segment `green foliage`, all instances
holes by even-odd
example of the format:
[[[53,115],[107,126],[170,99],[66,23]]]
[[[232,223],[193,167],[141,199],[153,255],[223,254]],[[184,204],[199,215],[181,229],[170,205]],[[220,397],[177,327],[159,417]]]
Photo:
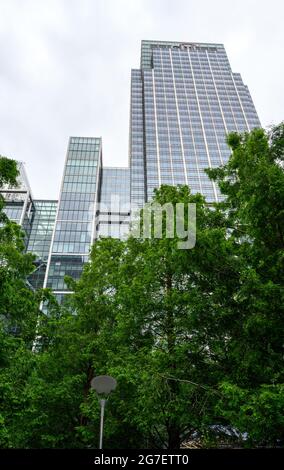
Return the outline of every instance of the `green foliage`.
[[[94,339],[93,371],[97,374],[110,374],[118,379],[118,388],[111,398],[109,406],[112,419],[108,418],[106,445],[121,446],[121,436],[124,435],[123,446],[179,447],[182,441],[196,431],[201,433],[214,417],[213,408],[216,401],[218,380],[223,375],[207,346],[209,339],[221,355],[224,339],[217,335],[216,326],[220,320],[211,316],[218,306],[221,315],[220,297],[227,291],[231,292],[235,285],[234,279],[239,263],[229,252],[231,241],[226,239],[225,219],[219,210],[213,211],[208,208],[200,195],[192,196],[187,187],[177,187],[163,187],[156,192],[155,199],[161,203],[172,202],[195,203],[197,207],[197,244],[194,250],[180,250],[176,247],[180,239],[140,239],[130,238],[125,242],[109,239],[98,242],[93,247],[90,261],[78,283],[71,283],[74,293],[72,301],[78,318],[87,318],[86,329],[96,325],[98,329]],[[213,284],[217,287],[216,300],[211,296]],[[94,408],[94,400],[89,398],[89,407]],[[221,286],[225,279],[229,280],[226,287]],[[129,429],[134,429],[136,434],[129,435]],[[91,416],[87,405],[84,411]]]
[[[104,447],[121,448],[178,448],[182,442],[197,434],[203,445],[217,446],[220,441],[213,425],[233,428],[248,435],[248,440],[236,444],[249,446],[282,445],[284,437],[283,414],[283,250],[284,178],[283,174],[284,128],[282,124],[268,132],[258,129],[244,135],[232,134],[227,138],[233,152],[227,164],[221,168],[208,170],[209,176],[218,183],[224,196],[224,201],[209,208],[202,195],[192,195],[186,186],[173,187],[163,186],[155,192],[155,201],[161,204],[183,202],[186,210],[188,204],[196,203],[197,221],[196,246],[189,250],[178,250],[179,238],[165,238],[166,222],[164,213],[162,221],[162,238],[138,239],[131,237],[126,241],[105,238],[95,243],[80,280],[65,279],[74,292],[63,307],[59,307],[48,293],[44,294],[49,302],[49,314],[34,314],[32,293],[22,293],[20,287],[32,261],[20,253],[19,238],[16,234],[12,252],[8,235],[3,268],[5,308],[1,306],[5,322],[19,322],[19,334],[7,334],[7,327],[2,329],[3,342],[0,396],[2,401],[0,443],[4,447],[97,447],[99,431],[99,405],[96,395],[89,389],[93,375],[107,374],[115,377],[119,384],[107,403]],[[31,339],[35,333],[36,317],[37,353],[31,351]],[[238,441],[237,437],[222,436],[222,443]]]
[[[12,186],[16,186],[17,184],[17,180],[18,172],[17,165],[16,161],[0,155],[0,189],[3,185],[8,184]]]
[[[23,233],[18,225],[8,219],[3,210],[4,201],[0,200],[0,207],[0,345],[0,445],[4,447],[17,446],[26,441],[18,437],[25,434],[25,428],[19,428],[21,414],[27,403],[22,395],[24,387],[32,372],[33,362],[32,346],[36,335],[36,327],[40,301],[47,295],[43,293],[31,291],[27,285],[26,278],[34,269],[33,261],[34,255],[24,253]],[[0,161],[0,186],[4,184],[15,185],[18,172],[16,162],[1,156]]]
[[[264,384],[259,387],[253,389],[243,389],[232,383],[221,383],[220,387],[223,397],[223,401],[218,403],[217,408],[222,415],[230,422],[234,423],[237,429],[245,430],[248,434],[248,445],[252,445],[257,443],[263,445],[271,445],[280,444],[283,435],[284,419],[283,413],[284,401],[284,388],[283,384],[272,385]]]

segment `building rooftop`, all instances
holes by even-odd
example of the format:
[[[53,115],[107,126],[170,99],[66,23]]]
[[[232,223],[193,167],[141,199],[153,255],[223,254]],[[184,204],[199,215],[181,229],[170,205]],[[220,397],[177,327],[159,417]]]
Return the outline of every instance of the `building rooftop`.
[[[193,42],[171,41],[147,40],[141,40],[141,57],[140,64],[141,68],[147,68],[151,67],[151,62],[152,50],[155,48],[179,48],[183,49],[188,48],[192,50],[199,49],[205,49],[209,50],[224,49],[224,45],[219,43],[207,43]]]

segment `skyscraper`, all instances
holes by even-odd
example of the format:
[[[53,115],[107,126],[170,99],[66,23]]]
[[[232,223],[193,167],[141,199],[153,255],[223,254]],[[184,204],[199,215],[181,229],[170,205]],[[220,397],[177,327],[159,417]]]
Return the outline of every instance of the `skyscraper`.
[[[45,277],[44,286],[52,289],[59,300],[69,291],[63,278],[68,275],[75,279],[79,278],[84,264],[87,260],[91,246],[96,237],[97,204],[99,200],[102,160],[102,143],[101,138],[85,137],[71,137],[69,141],[56,218],[53,232]]]
[[[21,165],[21,189],[3,190],[7,203],[6,209],[8,214],[22,225],[26,234],[27,250],[36,252],[38,257],[37,270],[31,277],[33,287],[41,287],[44,278],[44,287],[50,287],[60,301],[69,291],[63,279],[66,274],[77,280],[87,259],[92,243],[101,236],[123,237],[128,232],[131,205],[141,206],[152,197],[154,188],[164,185],[188,184],[194,193],[201,192],[209,202],[220,200],[219,188],[205,174],[204,169],[223,165],[229,158],[230,150],[226,143],[226,134],[231,131],[249,131],[260,124],[251,96],[240,75],[232,72],[223,44],[190,43],[157,41],[142,41],[140,67],[131,71],[130,129],[129,142],[129,168],[105,168],[102,163],[102,139],[92,137],[70,137],[58,204],[54,201],[33,201],[27,180]]]
[[[133,69],[131,75],[131,96],[130,141],[131,199],[141,205],[152,197],[154,189],[162,184],[176,185],[181,184],[188,184],[193,192],[200,192],[210,201],[217,201],[220,196],[218,188],[204,173],[204,169],[221,165],[227,161],[230,151],[226,143],[226,134],[231,131],[249,131],[255,127],[259,127],[260,123],[247,87],[243,82],[240,75],[232,72],[223,44],[190,43],[155,41],[142,41],[140,69]]]
[[[102,139],[89,137],[70,137],[69,141],[57,211],[50,247],[44,283],[44,287],[51,288],[59,301],[70,292],[63,278],[67,275],[77,280],[80,276],[84,265],[87,261],[92,243],[101,236],[109,236],[120,238],[128,231],[130,215],[130,173],[128,168],[110,168],[102,166]]]

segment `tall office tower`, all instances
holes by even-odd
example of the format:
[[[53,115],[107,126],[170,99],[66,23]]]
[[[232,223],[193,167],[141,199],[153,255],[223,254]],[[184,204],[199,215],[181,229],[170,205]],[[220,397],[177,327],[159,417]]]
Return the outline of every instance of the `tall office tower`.
[[[90,248],[96,236],[98,195],[100,190],[100,180],[102,161],[102,138],[70,137],[69,142],[55,223],[45,277],[44,286],[52,289],[59,301],[69,292],[64,280],[64,276],[68,275],[75,279],[79,278],[84,264],[88,259]]]
[[[228,160],[230,152],[225,140],[227,133],[231,131],[249,131],[255,127],[259,127],[260,123],[248,89],[243,83],[240,75],[232,72],[224,47],[220,44],[187,43],[154,41],[142,41],[140,69],[132,70],[131,83],[130,145],[129,154],[131,173],[131,201],[141,205],[152,197],[154,189],[162,184],[176,185],[188,183],[193,193],[201,192],[209,202],[216,201],[221,197],[218,188],[204,173],[204,168],[220,166]]]

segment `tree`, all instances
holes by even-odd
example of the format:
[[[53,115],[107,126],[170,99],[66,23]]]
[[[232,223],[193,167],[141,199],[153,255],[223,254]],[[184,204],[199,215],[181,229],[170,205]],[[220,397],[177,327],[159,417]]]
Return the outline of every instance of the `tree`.
[[[96,374],[109,373],[118,379],[118,388],[110,401],[110,412],[113,417],[106,432],[106,442],[115,446],[124,435],[127,440],[127,430],[135,429],[135,446],[148,446],[178,448],[183,440],[197,431],[203,433],[214,420],[213,408],[216,401],[218,380],[222,378],[220,363],[216,358],[217,352],[222,358],[224,324],[210,314],[217,309],[217,300],[211,295],[215,285],[217,299],[234,291],[236,274],[240,262],[234,258],[230,250],[232,242],[226,238],[225,216],[217,209],[213,211],[207,207],[204,199],[201,195],[192,196],[186,186],[176,188],[164,186],[155,192],[155,202],[176,204],[183,202],[186,208],[189,203],[195,203],[197,207],[197,244],[193,250],[178,250],[178,237],[156,239],[130,238],[125,242],[108,239],[98,242],[94,245],[89,263],[77,283],[70,281],[70,287],[74,290],[73,303],[77,315],[87,317],[86,325],[98,324],[98,334],[94,337],[93,370]],[[94,403],[92,399],[84,408],[88,418],[92,416]],[[218,305],[218,309],[222,317],[222,305]],[[164,219],[163,228],[164,235],[166,225]]]
[[[34,259],[34,255],[24,253],[24,248],[23,233],[20,227],[15,223],[9,220],[4,211],[5,202],[1,195],[0,204],[0,218],[1,222],[0,231],[0,296],[1,300],[0,309],[0,313],[2,333],[12,333],[13,337],[20,336],[26,340],[32,341],[33,337],[33,329],[32,324],[35,320],[32,314],[35,304],[34,295],[27,286],[26,281],[27,275],[35,269],[33,263]],[[0,184],[15,185],[18,173],[16,162],[1,156],[0,161]]]
[[[224,196],[222,203],[209,206],[201,195],[192,195],[186,186],[173,187],[163,186],[155,192],[154,202],[162,204],[196,204],[196,244],[192,249],[180,250],[178,237],[166,238],[167,219],[164,211],[162,218],[162,238],[131,237],[127,240],[103,239],[95,243],[80,280],[65,279],[73,293],[64,307],[59,307],[52,298],[48,316],[37,311],[32,294],[24,289],[25,275],[30,265],[18,246],[18,238],[9,246],[10,235],[2,236],[10,255],[0,267],[4,274],[2,328],[3,344],[0,394],[4,404],[2,408],[2,445],[14,447],[95,447],[98,439],[99,427],[99,406],[97,398],[89,389],[93,375],[108,374],[117,378],[118,386],[108,402],[105,426],[105,446],[115,448],[178,448],[184,440],[198,435],[205,446],[218,446],[217,429],[234,429],[240,433],[247,433],[246,446],[280,445],[283,440],[283,250],[284,178],[283,173],[284,129],[283,124],[267,132],[258,129],[246,134],[232,134],[227,138],[233,152],[227,164],[221,168],[208,170],[209,176],[218,183]],[[35,330],[35,318],[37,318],[37,334],[41,338],[35,355],[30,348]],[[21,287],[24,303],[19,302]],[[185,215],[185,227],[191,222]]]
[[[40,300],[42,299],[42,293],[35,293],[28,288],[26,281],[27,276],[34,270],[34,255],[24,253],[23,233],[20,227],[15,223],[10,221],[3,210],[5,203],[1,195],[0,200],[0,401],[1,405],[0,418],[1,422],[0,445],[7,446],[11,445],[11,424],[15,417],[16,408],[18,403],[25,374],[29,374],[30,370],[27,365],[35,335],[35,331]],[[0,156],[0,185],[16,185],[18,173],[16,162]],[[24,367],[19,370],[20,365]]]
[[[283,322],[283,222],[284,179],[283,174],[283,124],[267,133],[258,129],[243,135],[231,134],[227,140],[233,151],[229,162],[223,168],[208,170],[209,175],[217,181],[225,197],[225,201],[209,209],[201,196],[190,196],[186,188],[163,187],[156,192],[155,199],[159,203],[193,202],[197,203],[197,243],[193,250],[177,250],[176,239],[129,240],[124,244],[112,241],[97,243],[93,249],[90,263],[78,284],[73,284],[76,310],[98,316],[98,302],[103,296],[109,308],[100,319],[100,330],[95,342],[94,369],[100,373],[109,373],[118,378],[120,384],[113,400],[112,412],[127,428],[132,425],[141,433],[143,445],[178,447],[182,439],[193,432],[210,433],[213,424],[232,426],[248,434],[247,445],[274,445],[283,439]],[[109,438],[115,439],[115,428],[109,427]]]
[[[219,342],[215,331],[206,324],[197,331],[196,322],[201,325],[199,314],[208,310],[214,272],[208,268],[218,260],[219,268],[228,256],[224,247],[221,257],[222,243],[226,243],[226,232],[222,214],[207,208],[203,197],[190,195],[188,188],[162,187],[156,194],[156,200],[162,203],[171,202],[197,203],[199,248],[189,252],[177,249],[178,238],[170,239],[165,238],[148,240],[131,238],[127,242],[111,239],[100,240],[93,247],[89,263],[85,267],[82,277],[77,283],[69,279],[69,287],[75,291],[67,306],[46,316],[41,315],[38,333],[42,341],[37,353],[32,358],[32,368],[26,378],[17,407],[13,406],[16,420],[9,423],[13,433],[13,445],[20,447],[79,447],[96,445],[99,426],[99,407],[97,399],[89,390],[92,376],[107,373],[116,377],[119,385],[108,404],[105,438],[105,445],[109,447],[139,447],[178,448],[181,442],[194,432],[204,433],[214,418],[211,411],[216,400],[219,371],[207,348],[209,334],[214,335]],[[203,283],[203,288],[196,289],[199,276]],[[198,272],[201,257],[205,261]],[[206,271],[209,277],[205,280]]]
[[[16,186],[17,184],[18,170],[16,161],[0,155],[0,188],[6,185]]]
[[[224,167],[208,171],[209,176],[216,181],[225,197],[222,207],[226,213],[232,236],[240,245],[239,255],[244,259],[244,265],[239,274],[240,284],[235,296],[234,321],[230,324],[227,362],[230,366],[230,372],[224,382],[220,386],[227,400],[218,405],[219,413],[240,429],[249,433],[250,443],[273,444],[283,441],[284,435],[283,398],[283,342],[284,326],[283,322],[284,288],[283,250],[284,246],[284,174],[283,169],[284,147],[284,123],[266,132],[260,128],[242,135],[232,133],[228,138],[228,143],[232,149],[232,154],[228,162]]]

